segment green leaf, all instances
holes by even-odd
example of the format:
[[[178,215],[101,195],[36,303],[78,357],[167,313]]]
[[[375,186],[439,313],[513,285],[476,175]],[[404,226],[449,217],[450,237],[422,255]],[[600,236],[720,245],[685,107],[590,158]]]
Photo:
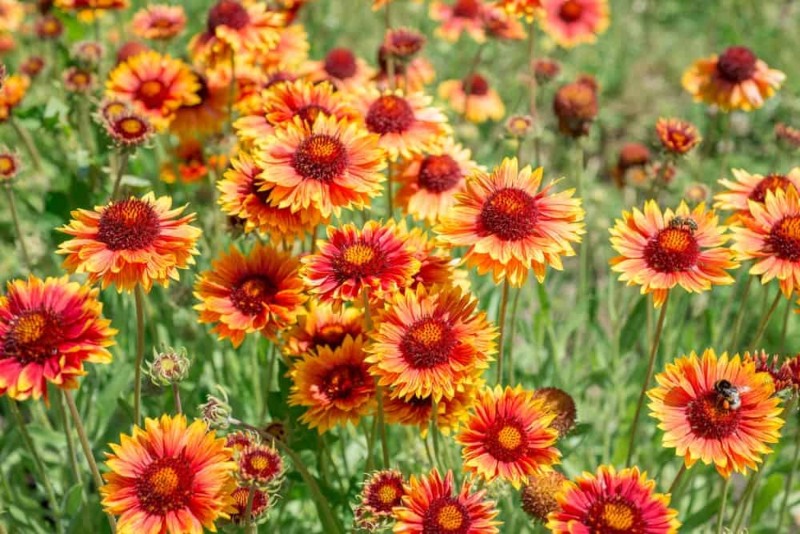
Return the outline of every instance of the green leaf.
[[[709,521],[719,510],[721,502],[721,499],[718,497],[708,502],[695,513],[687,518],[686,519],[681,527],[682,532],[694,532],[695,529]]]
[[[621,331],[619,344],[620,354],[624,354],[630,351],[634,346],[641,336],[646,324],[648,300],[646,296],[642,296],[637,303],[629,315]]]
[[[80,508],[82,500],[83,485],[80,482],[68,489],[63,499],[63,503],[62,507],[64,515],[68,517],[73,516],[77,513]]]
[[[783,489],[784,483],[784,476],[779,474],[774,474],[768,477],[762,488],[758,493],[754,501],[752,514],[750,524],[758,524],[760,518],[765,511],[769,509],[770,505],[774,502],[776,497],[780,494]]]

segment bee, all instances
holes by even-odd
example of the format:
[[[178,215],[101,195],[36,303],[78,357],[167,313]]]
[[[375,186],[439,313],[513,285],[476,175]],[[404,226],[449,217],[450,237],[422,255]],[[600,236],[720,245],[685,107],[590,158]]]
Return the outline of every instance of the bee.
[[[675,216],[670,220],[669,225],[670,228],[674,228],[686,230],[693,234],[698,228],[696,221],[689,217]]]
[[[727,380],[722,379],[715,382],[714,389],[718,395],[721,406],[722,407],[727,410],[736,410],[740,408],[742,403],[741,398],[741,393],[745,392],[750,389],[746,387],[737,387],[733,385]]]

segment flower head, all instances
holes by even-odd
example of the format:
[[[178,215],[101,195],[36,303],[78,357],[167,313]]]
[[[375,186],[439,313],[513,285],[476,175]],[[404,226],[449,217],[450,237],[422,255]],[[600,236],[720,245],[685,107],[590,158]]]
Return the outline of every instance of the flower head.
[[[218,334],[219,339],[230,339],[235,348],[243,342],[246,334],[258,332],[273,340],[278,332],[295,323],[306,298],[303,294],[303,284],[298,274],[299,262],[287,253],[277,251],[273,247],[257,243],[245,256],[234,246],[212,263],[212,268],[200,274],[195,286],[195,295],[201,302],[194,308],[200,312],[199,322],[215,324],[211,331]]]
[[[115,113],[107,106],[101,113],[102,123],[108,136],[118,145],[131,148],[143,145],[149,141],[155,132],[149,118],[145,115],[131,108],[127,108],[121,111]]]
[[[321,347],[326,346],[333,350],[341,347],[347,337],[355,338],[364,333],[364,322],[363,311],[357,308],[349,308],[341,307],[337,309],[328,303],[312,301],[306,313],[299,320],[297,324],[285,334],[286,341],[283,351],[290,356],[300,357],[307,353],[317,352]]]
[[[238,466],[237,477],[246,484],[255,485],[261,488],[275,487],[281,484],[285,468],[283,458],[274,446],[259,443],[248,445],[239,453],[237,461]]]
[[[440,22],[440,26],[435,30],[436,35],[449,42],[456,42],[464,31],[478,43],[485,41],[484,13],[490,6],[483,0],[456,0],[449,4],[439,0],[435,0],[430,7],[430,15],[433,20]]]
[[[658,138],[662,146],[667,153],[680,156],[686,154],[699,144],[702,140],[697,129],[692,123],[676,118],[659,118],[655,127]]]
[[[541,523],[545,523],[550,513],[558,510],[559,506],[556,496],[561,490],[564,483],[567,479],[564,475],[557,471],[551,470],[544,470],[532,474],[528,476],[528,482],[524,487],[521,494],[522,508],[530,517]]]
[[[368,476],[361,491],[359,506],[367,511],[374,517],[390,517],[394,508],[401,505],[402,498],[405,494],[406,480],[400,471],[387,469],[375,472]]]
[[[113,201],[105,206],[98,206],[91,210],[80,209],[72,212],[73,221],[58,230],[74,237],[59,246],[58,253],[66,256],[63,265],[69,272],[87,273],[91,282],[101,281],[103,289],[114,284],[118,291],[132,291],[138,283],[148,292],[154,282],[166,287],[171,279],[178,279],[178,269],[184,269],[194,263],[193,255],[199,253],[194,246],[202,231],[188,224],[196,218],[194,214],[180,216],[185,207],[172,209],[172,200],[169,196],[156,198],[152,192],[141,198],[131,197],[125,200]]]
[[[398,395],[397,391],[389,389],[389,394],[383,398],[386,423],[410,426],[416,426],[419,430],[421,439],[425,439],[431,427],[433,417],[434,399],[434,394],[422,397]],[[473,381],[463,383],[461,388],[455,391],[454,396],[449,398],[444,395],[436,404],[436,416],[433,422],[439,432],[446,436],[456,431],[469,415],[469,411],[474,404],[479,390],[483,387],[484,382],[481,378]]]
[[[498,121],[505,115],[505,107],[499,95],[489,84],[488,80],[478,73],[474,73],[462,80],[447,80],[441,83],[438,90],[439,96],[448,102],[450,106],[456,113],[463,114],[468,121],[479,123],[489,120]]]
[[[545,409],[543,401],[534,397],[532,392],[523,390],[521,386],[514,388],[497,386],[493,389],[486,388],[478,394],[474,410],[455,440],[461,445],[465,471],[477,474],[489,482],[499,478],[506,480],[518,489],[522,483],[527,482],[527,477],[558,462],[560,454],[554,446],[559,433],[549,426],[555,415]]]
[[[443,480],[437,469],[433,469],[429,474],[418,478],[412,475],[403,497],[401,506],[394,508],[393,513],[396,521],[394,533],[413,534],[462,532],[472,534],[497,534],[499,522],[494,520],[498,513],[494,502],[485,499],[485,490],[472,492],[471,483],[465,480],[459,491],[454,484],[452,471],[448,471]]]
[[[572,197],[574,190],[553,193],[551,183],[540,189],[543,171],[540,167],[534,171],[528,165],[519,171],[517,159],[505,159],[491,174],[475,173],[467,182],[466,191],[456,197],[458,201],[435,229],[441,241],[451,246],[469,246],[464,258],[469,265],[476,266],[480,275],[491,271],[496,282],[507,280],[513,287],[521,287],[527,278],[528,271],[532,269],[540,282],[544,279],[546,266],[562,269],[561,256],[575,255],[571,244],[580,241],[580,235],[584,233],[582,220],[584,213],[579,200]]]
[[[562,86],[556,92],[553,103],[553,108],[558,120],[561,133],[570,137],[577,138],[588,134],[591,125],[598,113],[597,88],[593,84],[583,80],[579,80]]]
[[[557,496],[559,507],[549,515],[546,527],[555,533],[622,532],[638,532],[650,534],[677,534],[680,523],[677,519],[677,511],[668,507],[671,496],[655,492],[655,481],[647,478],[637,467],[624,469],[618,472],[611,466],[600,466],[595,474],[585,472],[574,481],[566,482]]]
[[[742,362],[737,354],[731,359],[725,352],[718,357],[712,349],[706,349],[700,357],[693,352],[668,364],[663,372],[656,375],[657,386],[649,391],[651,415],[659,421],[659,428],[664,431],[663,446],[676,449],[677,456],[683,457],[688,468],[700,459],[706,465],[713,464],[721,475],[727,478],[733,472],[746,473],[747,469],[757,470],[763,456],[772,451],[767,444],[777,442],[784,422],[780,417],[779,399],[775,395],[772,377],[767,372],[758,372],[753,361]]]
[[[766,99],[770,98],[780,87],[785,79],[785,74],[780,71],[770,68],[749,49],[742,46],[733,46],[728,48],[721,54],[698,60],[684,72],[682,79],[682,84],[685,90],[693,96],[694,100],[716,105],[723,111],[737,110],[750,111],[761,107]]]
[[[251,521],[256,522],[267,514],[271,506],[269,493],[260,489],[253,487],[239,485],[231,494],[233,501],[232,505],[234,509],[230,514],[230,521],[236,525],[244,525]],[[251,491],[253,494],[252,504],[250,504],[251,510],[250,518],[245,518]]]
[[[704,203],[691,210],[682,202],[676,211],[667,209],[663,214],[654,200],[645,203],[643,212],[635,207],[631,212],[623,211],[623,219],[617,219],[615,226],[610,230],[612,246],[620,255],[611,259],[612,270],[621,273],[619,279],[629,285],[640,285],[642,294],[652,293],[655,306],[660,307],[666,299],[669,290],[678,285],[690,292],[700,292],[710,290],[713,285],[727,285],[733,283],[733,278],[725,271],[737,267],[730,250],[722,246],[727,241],[726,228],[718,225],[718,218],[713,211],[706,211]]]
[[[8,282],[6,295],[0,297],[0,393],[17,400],[48,398],[47,385],[51,383],[62,389],[73,389],[78,387],[77,378],[85,374],[83,363],[111,363],[111,354],[106,348],[113,344],[114,329],[110,328],[110,322],[102,317],[102,305],[98,299],[98,289],[68,281],[68,277],[40,279],[32,275],[26,280],[15,280]]]
[[[151,4],[136,12],[133,17],[132,24],[134,34],[144,39],[163,40],[170,40],[182,32],[186,24],[186,15],[183,7],[179,5],[175,6],[156,4]]]
[[[26,93],[30,85],[30,80],[27,75],[12,74],[6,78],[4,83],[0,88],[0,123],[6,121],[10,116],[12,111],[20,104]]]
[[[232,473],[236,466],[231,460],[232,450],[225,447],[225,440],[216,437],[202,421],[196,420],[187,426],[186,416],[163,416],[159,419],[145,419],[144,428],[134,426],[132,436],[122,435],[120,444],[111,444],[112,453],[107,455],[106,464],[110,470],[104,477],[107,483],[100,490],[103,497],[102,504],[107,512],[119,517],[117,527],[120,532],[188,532],[199,534],[205,529],[215,530],[214,522],[233,511],[231,494],[235,486]]]
[[[800,167],[796,167],[785,174],[775,173],[764,175],[750,173],[742,169],[733,169],[732,173],[735,180],[722,179],[718,181],[726,190],[715,195],[715,205],[717,209],[735,212],[734,220],[751,217],[750,210],[750,200],[763,206],[768,192],[774,193],[778,190],[786,190],[790,188],[800,190]]]
[[[21,164],[20,159],[16,152],[11,150],[5,146],[0,146],[0,183],[7,183],[17,176],[20,170]]]
[[[608,0],[542,0],[542,6],[544,13],[542,20],[542,26],[545,32],[562,47],[570,48],[580,44],[594,43],[598,35],[604,32],[609,26],[609,9]]]
[[[544,411],[555,415],[550,424],[551,427],[557,431],[559,438],[563,438],[575,427],[576,419],[576,408],[574,399],[566,392],[558,388],[552,387],[547,387],[538,389],[533,392],[533,399],[542,399]]]
[[[169,347],[159,352],[154,349],[154,358],[152,362],[148,362],[148,369],[147,373],[155,385],[160,386],[167,386],[171,384],[175,384],[185,380],[188,375],[191,362],[188,358],[186,349],[183,347],[177,350]]]

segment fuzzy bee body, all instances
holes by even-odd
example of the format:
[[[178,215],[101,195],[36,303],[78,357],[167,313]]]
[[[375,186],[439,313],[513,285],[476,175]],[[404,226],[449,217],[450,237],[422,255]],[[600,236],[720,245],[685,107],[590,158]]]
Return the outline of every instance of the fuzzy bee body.
[[[675,216],[670,220],[669,225],[671,228],[675,228],[687,230],[693,234],[698,228],[696,221],[689,217]]]
[[[718,395],[721,407],[727,410],[736,410],[740,408],[742,403],[741,398],[741,394],[744,390],[744,388],[739,388],[733,385],[728,380],[722,379],[715,382],[714,389]]]

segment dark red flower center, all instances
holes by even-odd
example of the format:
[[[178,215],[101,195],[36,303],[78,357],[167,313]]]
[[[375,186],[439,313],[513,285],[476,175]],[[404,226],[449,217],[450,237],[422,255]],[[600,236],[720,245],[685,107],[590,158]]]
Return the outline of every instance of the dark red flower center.
[[[491,426],[486,435],[484,445],[491,456],[500,461],[505,462],[513,462],[518,460],[527,450],[527,435],[524,427],[519,420],[508,418],[500,418]]]
[[[717,72],[723,80],[733,83],[739,83],[750,78],[756,70],[757,57],[752,51],[745,47],[739,46],[728,47],[719,58],[717,64]]]
[[[12,176],[16,174],[17,170],[17,159],[13,156],[9,154],[0,154],[0,175],[5,176]]]
[[[152,244],[160,234],[160,224],[158,215],[152,206],[147,202],[137,199],[129,199],[121,201],[114,202],[103,211],[99,221],[97,239],[104,244],[111,250],[140,250],[146,248]]]
[[[590,532],[604,534],[628,534],[645,532],[643,521],[639,508],[621,496],[616,495],[600,498],[591,504],[583,521],[584,525],[588,526]]]
[[[263,312],[265,307],[276,293],[278,289],[271,279],[265,276],[259,275],[255,275],[244,279],[231,291],[230,298],[235,307],[243,313],[247,315],[257,315]]]
[[[239,487],[231,494],[234,501],[233,505],[236,509],[236,513],[232,515],[232,520],[236,523],[241,523],[246,512],[249,498],[250,487]],[[251,518],[259,517],[264,511],[267,505],[266,493],[256,488],[254,491],[251,512]]]
[[[726,408],[725,398],[714,390],[713,390],[689,403],[686,408],[686,416],[692,431],[695,435],[707,439],[723,439],[735,433],[741,420],[741,410]]]
[[[382,135],[390,133],[401,133],[407,130],[414,122],[414,113],[412,107],[404,98],[394,95],[383,95],[374,102],[369,107],[365,121],[368,128],[371,132],[377,133]]]
[[[324,69],[332,77],[342,80],[349,78],[355,75],[357,68],[356,58],[351,50],[344,48],[333,48],[326,56],[324,62]]]
[[[486,200],[479,216],[480,224],[485,234],[495,235],[505,241],[514,241],[522,239],[532,234],[535,230],[538,218],[538,210],[535,198],[524,191],[514,188],[504,188],[495,192]]]
[[[111,124],[111,128],[114,134],[127,141],[138,141],[148,134],[149,130],[149,126],[144,119],[135,115],[127,115],[119,117],[113,117]]]
[[[421,188],[435,193],[439,193],[450,190],[460,182],[463,176],[460,168],[457,162],[449,155],[444,154],[442,155],[430,155],[425,157],[421,163],[418,178],[418,183]]]
[[[250,17],[245,7],[236,0],[221,0],[209,10],[207,24],[208,34],[215,34],[215,30],[220,26],[226,26],[235,30],[239,30],[247,26],[250,21]]]
[[[766,241],[768,246],[775,254],[778,258],[790,261],[800,261],[800,216],[787,216],[773,226]]]
[[[340,347],[348,334],[352,334],[352,332],[348,332],[342,324],[338,323],[331,323],[329,324],[321,325],[314,334],[311,342],[312,348],[323,346],[328,346],[332,348]]]
[[[371,511],[381,514],[390,514],[395,506],[399,506],[404,493],[402,477],[390,474],[379,475],[378,479],[371,483],[365,488],[364,492],[367,504]]]
[[[142,81],[136,91],[135,100],[139,101],[148,109],[160,109],[168,93],[167,87],[160,80],[145,80],[147,81]]]
[[[367,276],[380,276],[385,267],[385,261],[384,254],[375,245],[361,241],[345,246],[341,251],[333,260],[333,268],[339,281],[343,282],[350,279],[354,279],[359,280]]]
[[[559,18],[567,22],[573,22],[577,21],[581,18],[584,9],[580,2],[576,0],[568,0],[560,6],[558,14]]]
[[[406,330],[400,342],[400,347],[403,357],[408,363],[416,368],[428,369],[448,362],[457,343],[453,335],[452,327],[444,320],[437,317],[427,316],[417,321]]]
[[[320,114],[325,115],[329,115],[330,111],[322,106],[314,104],[310,104],[300,108],[294,112],[294,116],[300,117],[307,125],[311,126]]]
[[[245,478],[254,479],[264,482],[270,481],[277,477],[282,469],[282,460],[278,453],[273,449],[262,446],[255,446],[245,450],[239,463],[239,466],[242,474]]]
[[[786,176],[775,173],[766,176],[757,184],[748,197],[749,199],[764,204],[767,192],[774,192],[778,190],[785,190],[793,184]]]
[[[471,525],[471,520],[466,507],[455,498],[451,496],[445,496],[435,500],[430,504],[423,517],[423,532],[434,534],[467,534]]]
[[[486,79],[482,76],[478,74],[473,74],[461,82],[465,92],[471,95],[481,96],[487,94],[489,90],[489,85]]]
[[[480,15],[481,11],[480,0],[457,0],[452,9],[452,16],[460,18],[475,19]]]
[[[63,338],[62,324],[63,320],[59,314],[47,309],[39,309],[35,310],[26,310],[15,316],[9,321],[8,332],[3,343],[1,358],[14,358],[22,365],[33,363],[43,363],[46,359],[55,357],[59,355],[59,345]]]
[[[351,398],[355,392],[361,389],[366,383],[369,378],[362,367],[350,364],[345,364],[337,366],[330,370],[323,380],[320,389],[327,400],[342,400]]]
[[[700,252],[700,248],[691,230],[679,227],[669,227],[661,230],[646,245],[644,251],[644,258],[648,266],[658,272],[668,272],[684,271],[696,265]]]
[[[139,502],[139,506],[151,515],[164,515],[169,512],[185,508],[189,503],[192,497],[194,476],[191,464],[184,455],[172,458],[161,458],[154,461],[137,477],[136,486],[136,491]]]
[[[329,182],[341,176],[347,167],[349,158],[346,147],[337,137],[323,134],[313,134],[302,141],[294,153],[292,163],[293,167],[303,178]]]

